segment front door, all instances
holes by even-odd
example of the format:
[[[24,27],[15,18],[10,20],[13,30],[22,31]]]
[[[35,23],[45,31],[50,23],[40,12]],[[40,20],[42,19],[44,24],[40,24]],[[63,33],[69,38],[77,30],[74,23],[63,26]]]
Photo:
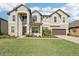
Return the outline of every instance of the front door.
[[[26,27],[23,27],[22,34],[22,35],[26,35],[27,31]]]

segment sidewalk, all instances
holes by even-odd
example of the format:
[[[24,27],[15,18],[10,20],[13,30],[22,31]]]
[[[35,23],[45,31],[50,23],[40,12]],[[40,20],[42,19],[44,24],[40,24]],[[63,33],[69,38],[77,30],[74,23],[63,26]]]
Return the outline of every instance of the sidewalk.
[[[79,44],[79,37],[68,36],[64,35],[56,35],[56,37],[67,40],[75,43]]]

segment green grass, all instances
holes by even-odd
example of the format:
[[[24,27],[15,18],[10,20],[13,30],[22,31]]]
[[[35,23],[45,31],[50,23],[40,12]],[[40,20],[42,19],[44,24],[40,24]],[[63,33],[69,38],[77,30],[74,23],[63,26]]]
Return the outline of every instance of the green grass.
[[[14,56],[20,55],[19,56],[23,55],[21,56],[33,56],[31,55],[35,56],[39,55],[37,56],[51,56],[58,55],[56,56],[63,55],[67,55],[65,56],[74,55],[74,56],[77,55],[79,56],[79,45],[74,43],[63,40],[54,39],[52,40],[36,40],[30,39],[32,40],[28,39],[30,40],[24,39],[0,39],[0,55],[5,55],[3,56],[8,55],[13,55],[11,56],[15,55]]]

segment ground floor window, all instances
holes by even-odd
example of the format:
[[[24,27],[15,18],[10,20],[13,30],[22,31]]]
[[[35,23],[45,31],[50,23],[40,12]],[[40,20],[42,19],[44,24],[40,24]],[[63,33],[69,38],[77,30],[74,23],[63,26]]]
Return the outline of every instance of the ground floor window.
[[[39,27],[32,27],[32,33],[39,33]]]
[[[15,27],[13,26],[11,26],[11,32],[14,33]]]

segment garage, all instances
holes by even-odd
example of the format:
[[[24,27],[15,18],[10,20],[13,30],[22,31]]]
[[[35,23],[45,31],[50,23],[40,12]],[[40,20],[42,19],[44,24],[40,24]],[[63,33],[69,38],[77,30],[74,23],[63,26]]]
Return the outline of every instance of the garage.
[[[52,29],[52,34],[55,35],[66,35],[66,29]]]

